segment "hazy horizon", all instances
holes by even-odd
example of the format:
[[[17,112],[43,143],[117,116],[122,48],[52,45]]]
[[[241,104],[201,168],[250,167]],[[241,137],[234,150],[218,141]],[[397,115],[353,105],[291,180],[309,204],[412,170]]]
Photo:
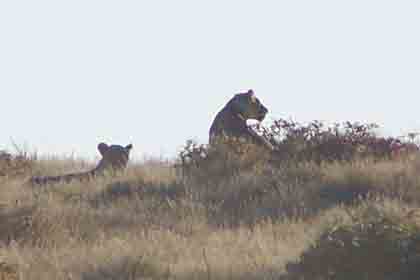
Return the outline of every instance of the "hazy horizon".
[[[133,142],[133,156],[172,156],[190,137],[206,144],[208,130],[215,115],[234,94],[252,88],[270,111],[267,120],[290,117],[301,122],[313,120],[374,122],[381,125],[385,134],[397,136],[420,130],[420,122],[414,114],[420,102],[420,40],[418,36],[420,1],[352,1],[347,3],[334,1],[186,1],[79,1],[64,2],[42,1],[4,1],[0,3],[0,86],[3,126],[0,132],[0,149],[11,149],[11,137],[17,144],[42,153],[96,157],[96,144],[103,142],[125,145]]]

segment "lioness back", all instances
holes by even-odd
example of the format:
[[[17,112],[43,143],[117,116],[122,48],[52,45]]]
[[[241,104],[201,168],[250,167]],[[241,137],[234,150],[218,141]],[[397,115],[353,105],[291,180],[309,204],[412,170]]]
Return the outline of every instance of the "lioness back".
[[[130,152],[133,146],[130,144],[124,147],[119,145],[108,145],[104,143],[100,143],[97,147],[100,154],[101,154],[102,158],[94,169],[84,172],[67,174],[63,175],[55,176],[35,176],[30,179],[30,183],[33,185],[42,185],[63,182],[69,182],[75,180],[81,180],[79,181],[89,180],[94,177],[99,175],[103,175],[105,172],[109,171],[113,172],[122,170],[128,165]]]

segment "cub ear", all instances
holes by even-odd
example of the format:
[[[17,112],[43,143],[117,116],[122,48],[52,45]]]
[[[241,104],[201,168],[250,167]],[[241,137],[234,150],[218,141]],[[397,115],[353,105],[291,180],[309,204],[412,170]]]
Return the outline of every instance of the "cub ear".
[[[109,148],[110,147],[106,144],[102,142],[103,143],[99,143],[97,147],[101,155],[104,156],[106,152]]]
[[[130,150],[133,148],[133,145],[131,144],[128,145],[124,148],[129,151]]]

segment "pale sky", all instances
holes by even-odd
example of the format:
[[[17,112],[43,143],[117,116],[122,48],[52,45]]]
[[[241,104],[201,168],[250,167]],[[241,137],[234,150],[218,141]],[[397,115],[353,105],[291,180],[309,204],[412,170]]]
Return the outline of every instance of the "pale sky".
[[[416,1],[357,0],[349,1],[287,1],[171,0],[135,1],[43,0],[33,1],[0,1],[0,98],[1,110],[0,149],[10,147],[10,139],[42,154],[96,156],[96,145],[101,141],[117,144],[133,143],[135,156],[172,156],[190,137],[206,144],[208,130],[215,115],[235,93],[252,88],[270,111],[267,120],[291,117],[296,120],[361,121],[377,122],[384,127],[384,131],[396,135],[420,129],[420,2]]]

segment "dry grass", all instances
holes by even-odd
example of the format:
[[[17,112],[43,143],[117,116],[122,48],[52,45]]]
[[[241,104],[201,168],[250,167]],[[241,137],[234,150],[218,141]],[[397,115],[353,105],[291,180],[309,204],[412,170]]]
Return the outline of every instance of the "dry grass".
[[[419,234],[416,208],[420,201],[420,160],[415,158],[407,161],[392,161],[375,162],[368,159],[345,163],[311,164],[283,164],[279,166],[240,170],[215,181],[204,176],[201,169],[199,180],[181,178],[169,162],[151,161],[132,164],[125,173],[113,178],[102,178],[86,183],[77,182],[34,188],[25,184],[29,174],[0,178],[0,272],[0,279],[61,279],[66,280],[133,279],[384,279],[378,261],[392,264],[393,279],[411,279],[407,275],[417,275],[411,263],[419,264],[414,256],[407,267],[397,261],[403,255],[416,256],[420,249],[415,237]],[[50,159],[35,162],[30,173],[52,174],[89,168],[89,164],[71,160]],[[363,231],[363,225],[374,225],[378,228],[402,228],[401,235],[392,233],[379,240],[377,234]],[[348,243],[353,236],[364,240],[368,250],[357,250]],[[409,251],[392,245],[394,241],[412,244]],[[328,242],[330,236],[346,245],[338,248]],[[363,262],[357,262],[354,256],[364,256]],[[377,274],[366,268],[374,267]]]

